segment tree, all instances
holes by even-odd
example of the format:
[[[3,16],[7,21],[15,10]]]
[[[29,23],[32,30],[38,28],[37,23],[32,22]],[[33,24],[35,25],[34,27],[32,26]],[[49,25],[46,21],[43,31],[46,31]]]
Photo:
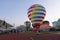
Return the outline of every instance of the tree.
[[[25,31],[25,25],[21,25],[17,27],[17,30],[21,32]]]

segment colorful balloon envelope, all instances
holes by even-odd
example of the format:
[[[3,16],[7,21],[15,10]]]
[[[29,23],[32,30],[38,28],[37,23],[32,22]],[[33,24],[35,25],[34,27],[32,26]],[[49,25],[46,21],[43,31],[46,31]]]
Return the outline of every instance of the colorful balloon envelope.
[[[45,17],[46,13],[46,11],[44,7],[41,5],[35,4],[31,6],[28,10],[28,16],[29,20],[31,20],[33,28],[37,29],[41,26],[40,25]]]

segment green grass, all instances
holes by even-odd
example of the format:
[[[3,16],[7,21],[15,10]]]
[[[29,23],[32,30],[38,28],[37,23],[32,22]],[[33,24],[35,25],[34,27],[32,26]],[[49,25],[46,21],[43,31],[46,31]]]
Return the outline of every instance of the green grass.
[[[47,39],[41,38],[32,38],[32,40],[45,40]]]
[[[46,34],[55,33],[60,32],[60,31],[41,31],[38,33],[42,34]],[[37,32],[31,31],[27,31],[27,33],[35,33]]]

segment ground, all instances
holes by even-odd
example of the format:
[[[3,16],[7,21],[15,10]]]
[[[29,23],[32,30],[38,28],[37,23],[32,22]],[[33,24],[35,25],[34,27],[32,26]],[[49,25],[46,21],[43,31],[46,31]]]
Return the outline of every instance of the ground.
[[[13,33],[0,35],[0,40],[60,40],[60,34],[48,33],[41,33],[29,32],[20,32],[18,33]]]

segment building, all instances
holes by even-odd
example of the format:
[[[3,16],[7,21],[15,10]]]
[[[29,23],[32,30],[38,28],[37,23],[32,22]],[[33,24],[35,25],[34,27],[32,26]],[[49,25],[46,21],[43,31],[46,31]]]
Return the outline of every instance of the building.
[[[56,21],[52,22],[54,28],[59,29],[60,29],[60,18]]]
[[[0,28],[5,28],[12,27],[14,26],[10,24],[5,21],[1,20],[0,21]]]
[[[57,21],[53,21],[55,22],[52,22],[54,28],[56,28],[57,24]]]
[[[60,27],[60,19],[58,19],[57,24],[58,27]]]

